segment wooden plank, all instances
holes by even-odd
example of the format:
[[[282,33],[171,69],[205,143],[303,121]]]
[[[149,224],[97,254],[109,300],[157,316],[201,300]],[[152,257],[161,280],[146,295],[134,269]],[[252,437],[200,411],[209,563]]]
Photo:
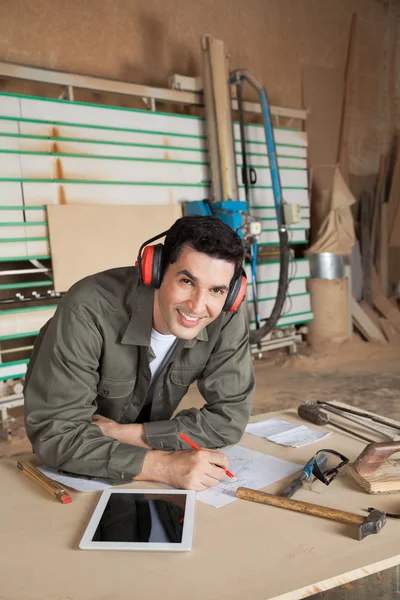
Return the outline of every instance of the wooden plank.
[[[354,298],[352,298],[352,305],[351,307],[353,320],[356,326],[367,339],[374,341],[387,342],[381,331],[370,318],[367,314]]]
[[[151,87],[149,86],[115,80],[105,79],[94,76],[75,74],[47,69],[43,69],[0,61],[0,75],[7,78],[12,78],[49,83],[66,87],[70,89],[77,88],[121,94],[141,98],[149,98],[156,101],[203,106],[203,95],[202,90],[198,91]],[[307,120],[307,111],[300,108],[294,108],[271,105],[270,110],[273,115],[302,120]],[[244,111],[260,114],[262,109],[259,103],[244,101]],[[237,111],[237,101],[232,98],[232,108]]]
[[[400,311],[392,305],[392,303],[384,296],[379,278],[375,271],[373,269],[372,283],[372,287],[373,303],[376,309],[388,320],[398,333],[400,333]]]
[[[372,265],[370,249],[370,232],[371,228],[370,219],[370,193],[364,190],[361,195],[360,199],[361,227],[361,246],[363,275],[363,297],[367,304],[372,305],[371,273]]]
[[[396,331],[389,321],[387,319],[383,317],[379,317],[379,320],[380,326],[386,338],[389,342],[400,341],[400,334],[396,332]]]
[[[388,233],[388,203],[384,201],[381,205],[380,214],[380,248],[378,270],[381,283],[381,288],[384,296],[388,296],[389,278],[389,256]]]
[[[388,201],[388,238],[390,246],[399,246],[399,237],[400,235],[398,231],[400,224],[400,211],[398,211],[400,203],[400,153],[398,145],[395,150],[396,153],[394,166],[391,179],[390,191]]]
[[[385,199],[385,189],[388,171],[388,167],[389,161],[387,155],[381,155],[380,163],[373,202],[371,232],[371,236],[370,251],[372,264],[376,264],[378,261],[378,257],[380,254],[380,219],[381,205]]]
[[[362,300],[358,302],[359,305],[369,318],[375,325],[378,330],[380,330],[380,317],[378,313],[374,311],[374,309],[363,300]]]
[[[202,600],[204,596],[204,572],[209,571],[208,586],[213,589],[213,597],[236,600],[251,596],[251,600],[299,600],[399,564],[399,543],[400,523],[396,519],[388,521],[382,532],[359,543],[354,527],[236,499],[229,507],[213,509],[200,502],[196,503],[196,518],[201,527],[196,527],[195,548],[190,556],[173,559],[155,551],[150,558],[144,551],[135,554],[135,570],[142,575],[135,582],[136,596],[146,598],[166,597],[181,600],[187,596],[188,583],[190,580],[191,600]],[[40,489],[24,479],[15,467],[15,459],[4,459],[0,465],[0,476],[5,493],[0,525],[4,538],[11,540],[2,558],[3,568],[8,575],[2,583],[2,596],[10,599],[43,597],[43,581],[45,581],[47,598],[56,598],[62,588],[64,597],[92,600],[98,598],[124,599],[131,580],[132,555],[121,551],[115,559],[107,552],[85,552],[85,571],[82,571],[82,552],[71,552],[71,547],[85,527],[96,501],[93,494],[73,493],[73,512],[46,498]],[[369,499],[362,490],[350,484],[346,476],[339,476],[323,495],[316,494],[304,486],[298,496],[301,500],[318,503],[362,515]],[[254,436],[244,435],[241,445],[303,466],[317,448],[321,448],[326,441],[296,449],[283,447]],[[363,444],[347,435],[332,432],[329,445],[337,448],[353,462],[363,448]],[[305,425],[294,410],[259,415],[256,419],[282,419],[297,425]],[[388,494],[379,498],[379,507],[388,512],[398,512],[399,496]],[[30,559],[24,567],[26,577],[20,577],[19,562],[22,545]],[[114,577],[92,577],[88,586],[88,573],[106,572],[109,567],[112,560]],[[265,540],[274,535],[274,550],[265,561]],[[57,527],[43,527],[42,535],[37,536],[37,522],[57,522]],[[280,481],[264,489],[276,494],[286,482]],[[162,570],[167,560],[171,564],[164,577],[154,577],[154,572]],[[239,538],[247,552],[233,552]],[[16,529],[12,514],[17,514],[21,525]],[[127,487],[137,488],[140,484],[130,483]],[[185,563],[184,577],[182,571],[183,559]],[[290,576],[282,577],[286,569]],[[165,593],[165,589],[172,589],[173,593]],[[327,428],[316,428],[323,433]],[[226,577],[220,577],[222,568]],[[248,575],[238,577],[238,572]]]
[[[309,149],[309,164],[313,172],[313,183],[312,228],[317,232],[330,211],[330,197],[333,184],[334,169],[337,162],[337,157],[344,84],[344,71],[318,66],[310,65],[303,68],[302,82],[303,94],[303,105],[310,110],[307,126]]]
[[[355,44],[357,27],[357,13],[353,13],[350,28],[349,39],[344,78],[344,85],[343,104],[341,114],[341,120],[338,147],[338,163],[343,177],[348,184],[348,152],[347,148],[348,144],[349,112],[349,108],[351,100],[352,78],[354,67]]]
[[[48,217],[54,280],[54,289],[59,292],[67,291],[71,285],[85,276],[107,269],[120,266],[134,264],[139,247],[146,240],[169,228],[177,218],[181,217],[181,205],[135,206],[95,206],[83,205],[77,206],[59,205],[48,207]]]

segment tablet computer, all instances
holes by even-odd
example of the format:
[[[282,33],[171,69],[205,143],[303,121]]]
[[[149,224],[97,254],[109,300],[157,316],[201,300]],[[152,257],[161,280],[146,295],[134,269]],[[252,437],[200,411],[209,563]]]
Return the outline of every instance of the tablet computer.
[[[184,551],[191,550],[193,538],[196,492],[185,490],[133,489],[106,489],[102,494],[79,545],[79,549],[130,550]]]

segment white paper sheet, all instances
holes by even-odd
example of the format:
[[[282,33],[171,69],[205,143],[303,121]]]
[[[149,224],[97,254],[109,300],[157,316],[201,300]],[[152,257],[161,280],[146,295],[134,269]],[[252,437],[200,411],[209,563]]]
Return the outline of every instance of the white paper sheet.
[[[38,469],[45,475],[61,484],[73,489],[84,492],[103,490],[108,488],[112,486],[102,481],[63,475],[59,473],[54,469],[44,466],[39,466]]]
[[[274,419],[270,419],[247,425],[245,432],[261,437],[263,437],[281,445],[297,447],[305,446],[330,435],[332,432],[322,432],[315,430],[303,425],[296,425],[280,420]]]
[[[260,489],[269,484],[284,478],[300,470],[303,466],[255,451],[238,446],[235,446],[222,452],[229,458],[229,469],[235,476],[236,482],[227,476],[221,483],[214,487],[204,491],[197,493],[196,498],[205,503],[218,508],[236,500],[235,494],[238,487],[248,487],[254,489]]]

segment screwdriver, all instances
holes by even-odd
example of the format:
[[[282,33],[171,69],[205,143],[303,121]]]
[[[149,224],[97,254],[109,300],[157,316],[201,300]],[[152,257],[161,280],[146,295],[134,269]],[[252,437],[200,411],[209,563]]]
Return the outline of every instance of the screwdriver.
[[[375,440],[362,436],[362,435],[344,427],[343,426],[331,421],[329,415],[323,412],[319,409],[315,407],[311,407],[307,405],[303,404],[298,407],[298,415],[302,418],[308,421],[317,425],[323,426],[330,425],[339,429],[368,443],[375,442]]]
[[[304,481],[311,478],[313,468],[314,464],[314,457],[312,457],[306,464],[303,468],[299,476],[293,480],[292,480],[290,484],[281,491],[278,496],[287,498],[291,498],[297,491],[303,487]],[[326,454],[322,453],[315,459],[321,471],[324,469],[326,463],[328,458]]]

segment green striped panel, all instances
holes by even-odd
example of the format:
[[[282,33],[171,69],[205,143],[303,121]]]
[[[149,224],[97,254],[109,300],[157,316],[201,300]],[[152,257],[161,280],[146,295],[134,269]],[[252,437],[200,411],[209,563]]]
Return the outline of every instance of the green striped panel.
[[[47,208],[46,205],[40,205],[28,206],[22,205],[24,206],[4,205],[0,205],[0,210],[44,210]]]
[[[19,289],[37,287],[52,287],[53,285],[53,281],[51,280],[46,280],[48,281],[27,282],[4,284],[0,284],[0,290]]]
[[[305,315],[308,315],[312,314],[312,311],[307,311],[299,313],[295,313],[288,315],[283,315],[285,316],[280,318],[289,317],[297,317]],[[289,325],[290,324],[296,324],[310,321],[314,318],[312,316],[307,320],[309,321],[298,321],[296,320],[292,322],[283,324],[281,325],[276,325],[276,327],[284,327]],[[255,320],[251,320],[249,324],[255,324],[256,322]],[[262,321],[264,320],[266,319],[262,319]]]
[[[33,337],[38,335],[40,331],[36,331],[34,332],[29,332],[16,334],[3,336],[0,336],[0,341],[4,341],[14,339],[18,339],[28,337]]]
[[[310,294],[310,292],[304,292],[300,293],[289,294],[286,298],[290,298],[298,296],[309,296]],[[271,296],[273,297],[262,298],[258,298],[257,300],[258,302],[275,300],[276,298],[276,296]],[[253,303],[253,300],[248,300],[249,304]]]
[[[132,157],[108,155],[103,155],[71,153],[48,152],[44,151],[4,150],[0,150],[0,154],[25,155],[30,155],[52,157],[66,157],[101,160],[110,160],[129,161],[140,162],[178,164],[198,165],[209,166],[209,162],[205,161],[192,161],[161,158],[154,158]],[[293,167],[287,167],[283,166],[278,169],[283,170],[303,171],[308,169]],[[266,169],[270,170],[269,165],[257,165],[253,168],[250,164],[248,168]],[[238,165],[239,168],[242,165]]]
[[[0,262],[17,262],[33,260],[46,260],[51,258],[51,256],[49,255],[44,255],[40,256],[32,256],[14,257],[10,257],[0,258]]]
[[[266,280],[258,281],[257,279],[257,285],[272,283],[279,283],[279,279],[277,280]],[[310,278],[310,275],[304,275],[306,276],[292,277],[290,278],[290,282],[296,280],[301,280]],[[252,287],[252,283],[248,281],[247,285],[248,287]]]
[[[152,149],[173,150],[192,152],[202,152],[207,153],[207,148],[194,148],[182,146],[175,146],[141,143],[114,141],[116,140],[100,140],[89,138],[81,138],[48,136],[42,135],[23,134],[3,133],[0,132],[0,137],[8,137],[26,139],[34,139],[57,142],[58,141],[81,143],[135,147],[140,147]],[[252,156],[269,157],[267,152],[260,153],[258,152],[247,152],[246,156]],[[303,160],[307,157],[294,156],[282,154],[284,155],[277,154],[278,157],[293,159]],[[305,147],[292,144],[281,144],[277,143],[275,147],[284,147],[303,148]],[[241,155],[241,151],[236,151],[236,155]],[[247,142],[248,144],[254,142]],[[238,142],[240,140],[234,140]]]
[[[45,306],[38,306],[27,308],[11,309],[7,310],[3,310],[0,316],[4,315],[15,314],[34,312],[42,311],[47,310],[52,310],[57,308],[57,305],[47,305]]]
[[[0,154],[8,154],[29,155],[42,156],[67,157],[88,159],[115,160],[162,163],[198,165],[208,166],[208,162],[202,161],[191,161],[166,159],[135,157],[128,157],[108,155],[98,155],[67,153],[50,152],[40,151],[26,151],[4,150],[0,150]],[[303,170],[302,168],[297,170]]]
[[[23,237],[21,238],[0,238],[0,243],[26,242],[41,241],[49,241],[49,237]]]
[[[50,102],[61,104],[84,106],[87,106],[93,108],[104,108],[110,110],[115,110],[133,113],[147,114],[167,116],[175,117],[185,119],[189,119],[195,121],[205,121],[204,117],[199,117],[191,115],[184,115],[176,113],[169,113],[156,111],[152,111],[123,107],[119,107],[107,105],[89,103],[76,101],[71,102],[70,100],[56,99],[9,93],[5,92],[1,92],[0,95],[7,97],[14,97],[22,99]],[[293,128],[275,127],[277,129],[288,131],[303,132],[299,129]],[[262,124],[249,123],[245,126],[263,128]],[[238,124],[238,122],[234,122],[234,124]]]
[[[48,222],[23,221],[21,222],[0,222],[0,227],[17,227],[36,226],[48,226]]]

